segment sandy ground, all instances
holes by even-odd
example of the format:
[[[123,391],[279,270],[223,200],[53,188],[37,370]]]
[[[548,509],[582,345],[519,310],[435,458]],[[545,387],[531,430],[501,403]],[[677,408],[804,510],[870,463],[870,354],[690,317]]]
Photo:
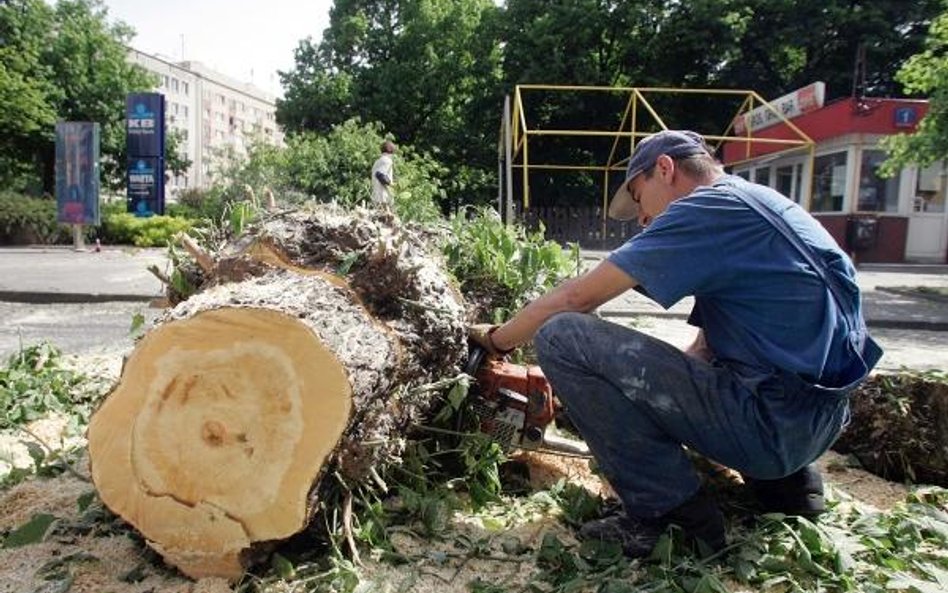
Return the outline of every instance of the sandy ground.
[[[92,485],[67,473],[52,479],[30,479],[0,494],[0,533],[22,525],[39,512],[57,517],[44,542],[11,549],[0,549],[0,593],[52,591],[44,577],[52,572],[71,579],[70,593],[224,593],[232,590],[230,585],[218,579],[205,579],[195,583],[165,565],[122,522],[109,517],[95,504],[80,512],[79,499],[92,492]],[[489,577],[492,583],[521,584],[536,570],[533,554],[509,554],[501,550],[536,548],[546,534],[552,534],[565,543],[575,542],[572,531],[552,513],[525,513],[512,519],[507,515],[503,521],[491,521],[489,516],[457,516],[451,529],[451,540],[427,539],[405,532],[392,537],[397,552],[412,560],[402,566],[366,558],[362,577],[375,583],[378,591],[411,591],[419,593],[460,593],[469,591],[468,583],[478,577]],[[904,500],[908,489],[847,465],[845,458],[830,451],[819,460],[829,487],[828,496],[857,502],[883,511]],[[543,488],[563,479],[607,495],[609,490],[590,472],[587,460],[534,454],[521,457],[530,465],[532,486]],[[492,551],[488,559],[468,559],[456,543],[464,539],[489,546]],[[88,467],[80,461],[76,471],[88,476]],[[98,518],[90,529],[89,513]],[[293,590],[275,584],[273,591]],[[492,512],[503,513],[509,510],[500,506]]]
[[[31,479],[0,493],[0,535],[27,523],[36,513],[47,513],[58,517],[42,543],[0,550],[0,593],[53,593],[68,582],[71,593],[225,593],[233,588],[219,578],[193,582],[167,566],[122,522],[109,517],[96,503],[84,512],[79,509],[79,500],[93,492],[92,484],[67,473],[52,479]],[[363,577],[373,582],[377,591],[449,592],[469,592],[468,583],[480,576],[509,587],[526,581],[535,569],[534,555],[491,554],[491,559],[469,559],[456,546],[459,534],[471,541],[487,541],[493,550],[499,550],[514,541],[519,548],[535,548],[548,532],[565,542],[574,541],[572,531],[551,513],[505,518],[503,531],[496,531],[496,522],[468,518],[454,521],[452,541],[433,541],[404,533],[393,537],[397,550],[412,561],[399,566],[365,557]],[[907,488],[850,466],[844,457],[830,451],[819,460],[828,486],[828,496],[854,501],[872,508],[886,510],[905,499]],[[530,453],[520,457],[529,465],[532,485],[539,490],[564,479],[597,494],[609,495],[609,487],[590,471],[588,460]],[[108,377],[118,377],[121,367],[121,353],[109,353],[73,362],[83,368]],[[24,460],[22,442],[28,435],[7,432],[0,435],[0,459],[19,460],[18,465],[30,464],[28,457]],[[63,419],[51,418],[32,424],[29,430],[50,444],[62,442]],[[292,591],[293,586],[276,584],[266,591]],[[88,468],[82,460],[75,466],[79,474],[89,476]],[[99,512],[100,520],[89,523],[89,513]],[[73,435],[67,442],[74,445],[84,443]],[[689,337],[683,334],[675,337],[683,342]]]

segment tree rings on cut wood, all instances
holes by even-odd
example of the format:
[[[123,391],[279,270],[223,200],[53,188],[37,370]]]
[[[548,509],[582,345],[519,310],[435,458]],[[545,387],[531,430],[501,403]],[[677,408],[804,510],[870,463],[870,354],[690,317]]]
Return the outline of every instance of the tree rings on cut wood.
[[[339,360],[307,327],[288,315],[260,309],[222,309],[203,312],[192,318],[168,324],[147,335],[129,359],[120,384],[96,414],[90,427],[90,456],[96,460],[92,476],[105,504],[132,523],[161,554],[190,576],[239,575],[244,569],[239,555],[256,542],[289,537],[308,521],[309,491],[346,426],[352,406],[352,392]]]

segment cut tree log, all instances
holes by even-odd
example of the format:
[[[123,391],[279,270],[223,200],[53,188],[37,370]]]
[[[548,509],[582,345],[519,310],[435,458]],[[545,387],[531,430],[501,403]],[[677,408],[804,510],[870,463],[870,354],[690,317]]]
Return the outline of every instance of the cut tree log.
[[[351,485],[367,481],[380,469],[399,460],[410,428],[425,417],[439,400],[436,382],[459,375],[466,353],[464,306],[438,261],[420,237],[392,226],[384,217],[345,214],[332,208],[275,216],[223,250],[213,263],[214,274],[204,277],[199,293],[180,303],[140,340],[126,361],[119,382],[93,416],[88,433],[92,478],[105,505],[133,525],[169,563],[193,578],[216,576],[235,579],[273,544],[302,530],[314,519],[331,475]]]

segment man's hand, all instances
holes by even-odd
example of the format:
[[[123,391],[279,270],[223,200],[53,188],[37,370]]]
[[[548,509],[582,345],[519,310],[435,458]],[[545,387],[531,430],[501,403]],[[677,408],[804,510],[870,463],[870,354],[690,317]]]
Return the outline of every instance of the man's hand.
[[[708,345],[705,338],[703,330],[699,330],[693,343],[684,350],[685,354],[703,361],[705,362],[709,362],[714,358],[714,354]]]
[[[474,324],[469,329],[469,340],[484,349],[490,357],[502,357],[506,352],[498,350],[494,344],[490,334],[500,326],[492,324]]]

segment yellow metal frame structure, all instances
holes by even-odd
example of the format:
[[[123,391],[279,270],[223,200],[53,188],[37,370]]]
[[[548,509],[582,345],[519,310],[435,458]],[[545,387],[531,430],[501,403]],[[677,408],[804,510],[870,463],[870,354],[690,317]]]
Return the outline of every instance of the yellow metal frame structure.
[[[638,122],[640,109],[651,118],[644,123],[653,123],[662,129],[669,129],[648,99],[652,95],[668,94],[716,95],[743,98],[742,103],[723,132],[719,134],[702,134],[715,150],[724,142],[737,141],[746,143],[746,158],[728,165],[740,164],[751,160],[751,145],[757,143],[787,146],[782,150],[766,155],[771,158],[799,150],[809,150],[809,170],[812,176],[815,142],[770,103],[751,90],[665,88],[661,87],[624,87],[537,85],[517,85],[514,90],[512,108],[508,97],[501,125],[501,161],[506,163],[507,188],[499,191],[501,200],[506,192],[506,203],[512,208],[512,168],[522,169],[522,202],[524,209],[530,208],[529,170],[602,171],[604,176],[602,200],[604,237],[609,197],[609,173],[617,171],[624,171],[637,140],[654,133],[641,131]],[[524,106],[524,94],[530,91],[628,93],[629,97],[618,130],[605,130],[536,129],[530,127]],[[614,138],[606,164],[575,165],[551,163],[530,163],[529,158],[529,138],[541,136],[593,136]],[[743,135],[732,135],[734,120],[759,106],[764,106],[797,135],[798,139],[778,139],[755,137],[749,127]],[[617,150],[622,138],[629,138],[628,154],[618,159]]]

